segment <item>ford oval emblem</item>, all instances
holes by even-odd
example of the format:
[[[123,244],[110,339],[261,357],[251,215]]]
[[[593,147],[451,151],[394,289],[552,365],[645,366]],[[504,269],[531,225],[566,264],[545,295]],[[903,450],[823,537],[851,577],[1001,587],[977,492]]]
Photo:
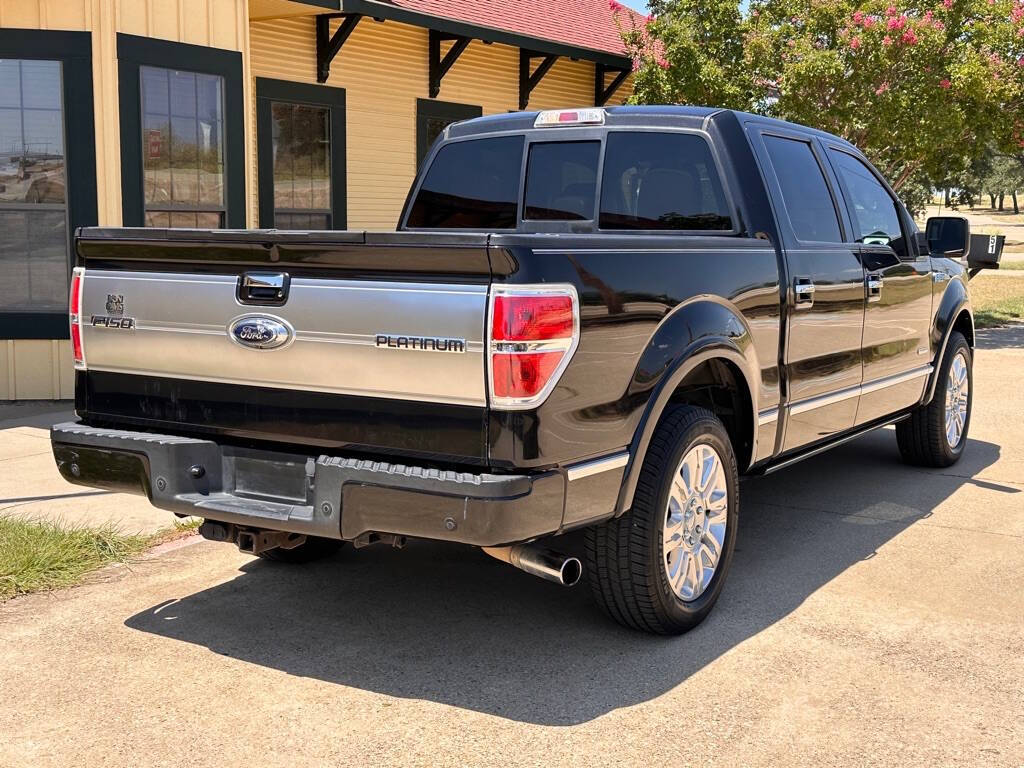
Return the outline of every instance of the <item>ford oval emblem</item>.
[[[228,335],[235,342],[243,346],[254,349],[267,350],[277,349],[289,343],[294,337],[291,327],[281,319],[265,315],[244,315],[233,320],[228,327]]]

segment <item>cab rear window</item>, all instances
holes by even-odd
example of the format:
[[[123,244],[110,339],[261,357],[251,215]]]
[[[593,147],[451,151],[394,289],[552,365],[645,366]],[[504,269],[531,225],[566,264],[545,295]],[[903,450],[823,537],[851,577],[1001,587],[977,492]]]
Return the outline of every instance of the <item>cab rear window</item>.
[[[408,216],[407,226],[418,228],[491,230],[516,227],[520,171],[524,140],[522,136],[507,136],[454,142],[442,147],[435,157],[427,173]]]
[[[521,172],[525,139],[522,135],[463,140],[442,146],[431,163],[409,213],[406,226],[410,228],[491,230],[516,228],[521,215],[523,222],[592,221],[597,213],[600,230],[689,230],[732,231],[732,223],[723,187],[707,141],[699,135],[675,132],[609,131],[604,139],[604,169],[599,173],[603,143],[596,139],[534,141],[529,144],[524,185]]]
[[[606,139],[606,150],[601,193],[599,228],[618,230],[732,230],[732,224],[721,182],[707,142],[702,137],[692,134],[648,132],[610,132]]]

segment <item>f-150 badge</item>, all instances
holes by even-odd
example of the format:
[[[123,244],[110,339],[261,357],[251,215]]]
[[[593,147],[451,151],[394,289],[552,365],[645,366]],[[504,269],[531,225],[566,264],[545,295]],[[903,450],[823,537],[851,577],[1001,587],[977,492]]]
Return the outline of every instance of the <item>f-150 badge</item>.
[[[291,327],[284,321],[275,317],[264,315],[244,315],[233,320],[228,327],[228,334],[232,341],[242,346],[254,349],[265,350],[270,350],[282,347],[289,343],[294,337]]]

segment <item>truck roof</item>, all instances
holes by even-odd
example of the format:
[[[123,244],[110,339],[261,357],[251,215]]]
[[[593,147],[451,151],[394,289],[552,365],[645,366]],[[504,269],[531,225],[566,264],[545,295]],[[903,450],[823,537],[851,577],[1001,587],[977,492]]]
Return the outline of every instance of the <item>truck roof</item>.
[[[722,113],[733,113],[741,123],[757,122],[829,139],[847,146],[854,146],[841,137],[809,127],[773,118],[740,111],[709,107],[676,105],[631,105],[605,107],[606,126],[681,126],[700,128],[708,117]],[[532,129],[539,111],[494,114],[451,124],[447,130],[447,137],[452,138],[489,133]]]

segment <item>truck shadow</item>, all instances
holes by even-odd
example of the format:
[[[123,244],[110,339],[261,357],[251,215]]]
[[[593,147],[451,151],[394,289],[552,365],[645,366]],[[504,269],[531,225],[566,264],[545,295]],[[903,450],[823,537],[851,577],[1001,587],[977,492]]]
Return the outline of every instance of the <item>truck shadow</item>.
[[[307,566],[288,566],[256,561],[244,565],[238,577],[200,592],[164,602],[131,616],[125,623],[130,628],[207,647],[219,654],[297,675],[399,697],[430,700],[518,721],[547,725],[575,725],[664,694],[720,656],[791,613],[810,595],[857,562],[873,557],[880,548],[912,524],[930,516],[933,509],[1000,456],[998,445],[972,440],[961,464],[940,472],[901,467],[891,431],[881,431],[810,460],[792,470],[744,481],[742,525],[732,572],[717,608],[699,629],[679,638],[653,637],[620,628],[603,617],[591,603],[585,583],[570,591],[518,572],[469,547],[414,541],[403,552],[381,547],[345,551],[335,559]],[[579,535],[564,540],[567,550],[580,547]],[[1015,494],[1018,489],[989,482],[985,486]]]

